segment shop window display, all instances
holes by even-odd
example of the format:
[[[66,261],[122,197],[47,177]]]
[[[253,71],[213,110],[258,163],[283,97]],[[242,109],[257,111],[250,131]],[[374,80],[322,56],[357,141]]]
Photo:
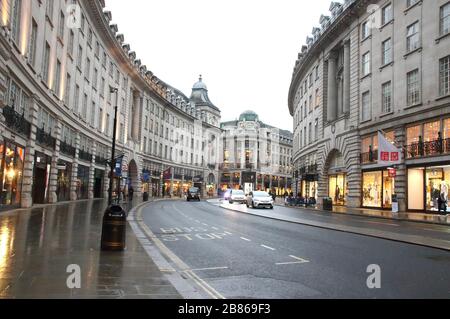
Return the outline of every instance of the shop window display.
[[[0,172],[1,190],[1,205],[19,205],[21,200],[21,195],[23,172],[25,150],[23,148],[11,143],[7,142],[4,144],[0,144],[0,152],[1,168]]]
[[[382,207],[382,171],[376,172],[363,173],[363,206],[368,207]]]
[[[445,209],[448,213],[450,211],[446,204],[448,200],[448,192],[450,184],[450,166],[448,167],[438,167],[430,168],[426,170],[426,210],[436,212]]]
[[[346,204],[347,186],[346,175],[344,174],[340,174],[336,175],[330,175],[329,178],[329,197],[331,197],[334,205],[341,205],[341,206]]]

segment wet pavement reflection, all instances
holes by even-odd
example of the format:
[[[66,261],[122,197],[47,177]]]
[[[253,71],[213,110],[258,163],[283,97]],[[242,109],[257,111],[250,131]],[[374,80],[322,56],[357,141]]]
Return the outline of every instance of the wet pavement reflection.
[[[64,204],[11,212],[0,213],[0,298],[172,298],[180,298],[178,293],[150,259],[136,238],[131,228],[127,225],[127,249],[123,252],[104,252],[100,250],[101,228],[103,213],[106,208],[106,201],[100,200],[73,202]],[[72,274],[66,271],[68,266],[73,264],[81,266],[81,289],[70,289],[67,284],[68,277]],[[127,211],[131,210],[131,204],[124,204]]]

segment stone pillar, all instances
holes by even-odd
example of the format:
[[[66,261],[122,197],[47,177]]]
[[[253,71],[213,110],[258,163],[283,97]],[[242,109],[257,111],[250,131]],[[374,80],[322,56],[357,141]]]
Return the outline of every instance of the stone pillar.
[[[105,169],[105,172],[103,182],[103,196],[106,200],[108,198],[109,184],[110,180],[109,176],[110,172],[110,165],[107,165]],[[111,149],[108,149],[107,154],[107,160],[110,160],[111,158]]]
[[[133,102],[132,113],[133,111],[132,118],[132,137],[134,141],[134,142],[138,142],[139,138],[140,114],[139,110],[140,104],[140,97],[138,93],[134,91],[132,100]]]
[[[407,208],[407,171],[405,161],[405,153],[403,150],[402,161],[401,165],[396,165],[395,189],[395,193],[398,199],[399,209],[400,212],[405,212]],[[395,130],[395,141],[397,147],[403,147],[406,143],[406,131],[404,127],[397,127]]]
[[[348,114],[350,110],[350,56],[350,41],[346,41],[344,44],[344,67],[343,74],[344,72],[343,85],[343,110],[344,114]]]
[[[239,187],[243,186],[242,183],[242,172],[244,171],[240,171],[239,174]]]
[[[59,157],[60,149],[61,132],[62,128],[62,123],[59,118],[55,127],[55,132],[54,136],[56,139],[56,143],[52,158],[50,175],[49,184],[49,203],[56,203],[58,200],[56,190],[57,192],[57,186],[58,170],[57,166]]]
[[[95,167],[95,162],[96,154],[97,144],[98,143],[94,142],[93,143],[92,150],[91,148],[92,159],[89,172],[88,194],[88,199],[93,199],[94,197],[94,187]]]
[[[80,133],[76,131],[75,148],[76,149],[74,161],[72,167],[71,185],[70,192],[70,200],[75,202],[78,198],[77,189],[77,187],[78,167],[80,142]]]
[[[331,122],[336,119],[337,103],[336,105],[337,100],[337,96],[336,73],[336,59],[335,54],[331,51],[328,61],[328,84],[327,107],[327,121]]]
[[[165,186],[164,173],[163,173],[165,169],[163,165],[161,165],[161,169],[160,182],[159,191],[160,197],[163,197],[163,190]]]
[[[21,208],[30,208],[33,204],[32,192],[33,184],[33,169],[35,153],[35,149],[36,141],[38,109],[39,109],[38,104],[40,100],[38,96],[32,95],[32,101],[30,111],[31,132],[26,146],[25,153],[25,157],[23,175],[23,177],[21,203]]]
[[[170,197],[173,197],[173,192],[174,176],[174,168],[171,168],[171,177],[170,192]]]
[[[273,187],[272,182],[272,175],[269,175],[269,187],[271,191],[272,189],[272,185]]]
[[[182,169],[182,174],[181,189],[181,194],[183,190],[183,186],[185,179],[185,171],[186,170]]]

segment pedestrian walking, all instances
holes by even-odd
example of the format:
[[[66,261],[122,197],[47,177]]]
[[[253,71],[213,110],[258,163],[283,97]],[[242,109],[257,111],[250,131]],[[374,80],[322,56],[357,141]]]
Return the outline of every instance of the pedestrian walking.
[[[130,186],[128,190],[128,197],[130,202],[134,200],[133,199],[134,190],[132,186]]]

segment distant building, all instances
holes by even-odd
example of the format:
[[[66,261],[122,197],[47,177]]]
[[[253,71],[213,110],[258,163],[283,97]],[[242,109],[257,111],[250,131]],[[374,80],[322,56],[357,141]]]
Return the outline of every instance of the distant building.
[[[221,123],[222,134],[223,162],[219,167],[220,173],[220,187],[222,191],[231,188],[236,189],[240,188],[244,189],[247,193],[252,190],[272,190],[281,195],[292,190],[292,172],[291,165],[293,136],[291,132],[279,129],[268,125],[259,120],[258,115],[252,111],[246,111],[240,115],[239,120],[225,122]]]

